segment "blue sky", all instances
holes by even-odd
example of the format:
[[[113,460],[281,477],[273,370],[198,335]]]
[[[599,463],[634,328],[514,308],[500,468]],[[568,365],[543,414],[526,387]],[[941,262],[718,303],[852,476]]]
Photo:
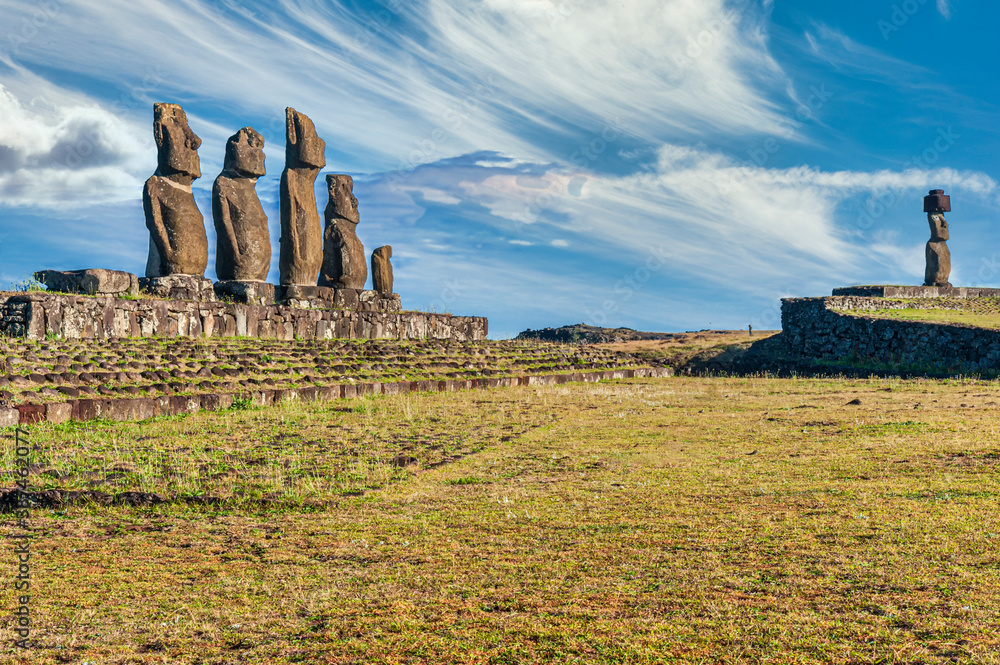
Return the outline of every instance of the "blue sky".
[[[489,316],[492,337],[576,322],[667,331],[712,328],[776,328],[779,297],[827,294],[832,287],[856,283],[921,283],[928,230],[921,197],[934,187],[952,195],[953,284],[1000,287],[1000,127],[995,26],[1000,20],[1000,4],[986,0],[936,0],[811,2],[806,0],[302,0],[270,1],[0,0],[0,282],[11,284],[42,268],[108,267],[143,273],[147,243],[140,202],[142,184],[155,168],[151,105],[158,101],[181,103],[200,137],[203,178],[194,184],[211,240],[209,277],[215,277],[210,189],[222,165],[226,138],[247,125],[265,136],[268,174],[257,183],[277,245],[277,184],[283,164],[284,107],[292,106],[309,115],[327,144],[327,172],[350,172],[361,207],[360,235],[368,250],[391,243],[398,290],[407,308]],[[322,177],[317,180],[319,207],[326,205]]]

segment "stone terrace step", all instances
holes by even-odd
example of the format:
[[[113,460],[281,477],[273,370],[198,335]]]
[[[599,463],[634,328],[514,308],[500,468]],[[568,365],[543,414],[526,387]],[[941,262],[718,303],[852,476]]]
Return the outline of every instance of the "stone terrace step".
[[[95,342],[78,340],[35,342],[20,340],[0,340],[0,413],[0,425],[101,417],[117,419],[140,419],[160,414],[224,407],[237,399],[249,399],[261,404],[300,397],[306,399],[348,397],[358,390],[370,392],[436,390],[512,385],[517,381],[549,381],[539,377],[574,376],[589,372],[635,368],[639,361],[628,355],[600,349],[518,342],[390,341],[358,341],[348,340],[293,342],[234,339],[201,340],[144,338]]]

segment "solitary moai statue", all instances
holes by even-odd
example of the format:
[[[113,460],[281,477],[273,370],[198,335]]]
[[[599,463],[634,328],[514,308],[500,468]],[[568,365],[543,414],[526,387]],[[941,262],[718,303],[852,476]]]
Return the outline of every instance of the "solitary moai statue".
[[[325,222],[322,270],[318,282],[319,286],[326,286],[345,289],[363,290],[368,276],[364,247],[357,235],[356,228],[359,222],[358,202],[353,193],[353,179],[347,174],[327,174],[326,179],[329,196],[329,200],[325,212]]]
[[[185,112],[179,105],[158,103],[154,107],[154,136],[158,150],[158,166],[155,174],[148,179],[143,190],[143,205],[150,241],[146,277],[158,277],[178,274],[203,276],[208,260],[208,244],[203,217],[198,208],[192,192],[192,182],[201,176],[199,159],[197,151],[201,144],[200,138],[189,128]]]
[[[223,171],[214,182],[212,203],[214,223],[217,233],[216,273],[219,280],[258,281],[266,280],[271,264],[271,248],[267,218],[255,189],[258,178],[265,174],[264,138],[250,126],[242,129],[228,140]]]
[[[950,204],[950,197],[944,194],[943,190],[931,190],[928,196],[924,197],[924,210],[927,214],[931,232],[931,237],[926,246],[926,266],[924,286],[951,287],[949,280],[951,268],[951,257],[946,242],[949,238],[948,224],[943,213],[951,211]]]
[[[393,271],[391,263],[392,250],[391,246],[388,245],[377,248],[373,253],[371,259],[373,279],[373,289],[381,294],[388,295],[393,293]]]
[[[321,223],[315,196],[314,184],[319,172],[325,165],[325,142],[317,136],[312,120],[291,108],[286,108],[286,165],[280,180],[280,222],[281,228],[279,260],[280,284],[315,286],[323,260],[323,243]]]

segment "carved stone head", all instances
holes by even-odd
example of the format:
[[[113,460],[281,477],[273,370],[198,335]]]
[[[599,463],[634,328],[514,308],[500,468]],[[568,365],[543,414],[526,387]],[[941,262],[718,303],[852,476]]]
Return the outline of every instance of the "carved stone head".
[[[931,242],[949,240],[949,231],[948,224],[943,214],[939,213],[932,213],[928,215],[931,234]]]
[[[358,202],[353,193],[353,180],[351,176],[344,174],[328,174],[326,178],[329,196],[329,204],[335,216],[346,219],[356,224],[359,222]]]
[[[224,167],[224,171],[232,173],[244,178],[257,178],[265,175],[264,139],[260,134],[250,127],[245,127],[228,139]]]
[[[158,151],[158,162],[157,175],[162,176],[178,175],[196,179],[201,177],[200,163],[197,151],[201,144],[201,140],[189,127],[186,115],[181,106],[175,104],[157,103],[154,107],[154,136]]]
[[[289,107],[286,111],[286,165],[290,168],[322,168],[326,165],[325,158],[325,143],[316,133],[314,125],[307,116]]]

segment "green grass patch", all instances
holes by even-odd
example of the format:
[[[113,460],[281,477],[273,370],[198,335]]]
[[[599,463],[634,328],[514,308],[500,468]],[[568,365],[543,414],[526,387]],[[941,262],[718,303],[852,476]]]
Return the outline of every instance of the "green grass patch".
[[[201,414],[146,422],[33,427],[35,487],[158,487],[191,497],[220,496],[223,504],[179,502],[147,508],[77,506],[31,511],[33,651],[0,644],[0,662],[25,663],[692,663],[997,663],[1000,652],[1000,535],[997,382],[761,378],[643,380],[377,398],[355,411],[351,402],[298,404]],[[13,586],[5,584],[0,603],[13,607]],[[8,543],[17,530],[10,518],[0,528]],[[12,635],[9,612],[0,627]],[[243,501],[251,494],[271,502]]]

